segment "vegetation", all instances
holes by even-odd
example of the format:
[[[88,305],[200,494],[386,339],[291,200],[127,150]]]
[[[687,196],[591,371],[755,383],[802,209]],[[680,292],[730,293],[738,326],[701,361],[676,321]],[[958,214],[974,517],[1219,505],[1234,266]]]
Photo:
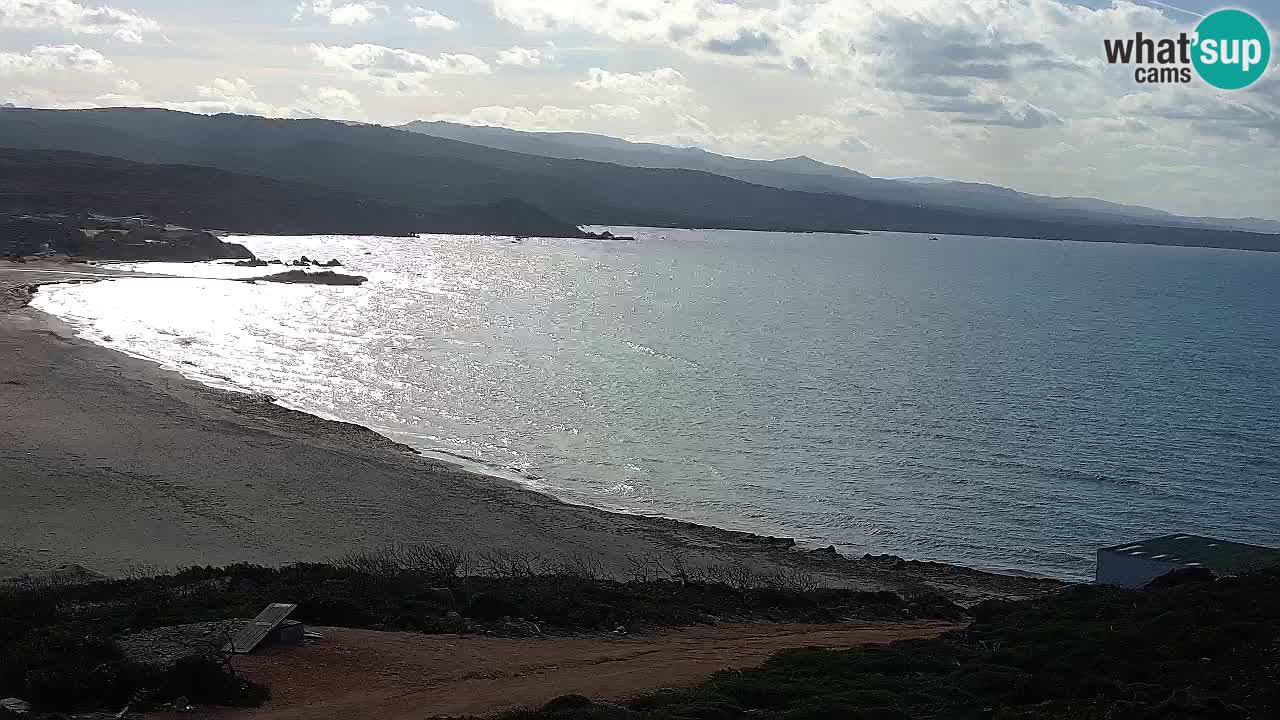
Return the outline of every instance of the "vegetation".
[[[302,564],[275,569],[249,565],[190,569],[174,574],[76,583],[24,582],[0,593],[0,696],[18,696],[50,709],[154,704],[185,696],[196,702],[242,705],[261,701],[264,691],[236,678],[215,647],[174,667],[156,667],[125,657],[115,639],[130,632],[191,623],[253,617],[269,602],[295,602],[299,606],[292,617],[308,624],[439,633],[464,631],[515,634],[634,631],[646,628],[737,620],[826,622],[853,619],[957,618],[961,609],[938,596],[906,598],[890,593],[815,588],[802,574],[761,575],[739,567],[719,567],[697,572],[685,569],[678,560],[637,561],[630,579],[606,579],[588,559],[565,563],[519,553],[470,554],[450,549],[403,546],[352,555],[332,564]]]
[[[978,607],[973,625],[939,639],[844,651],[796,650],[778,654],[760,668],[719,673],[694,690],[658,692],[624,706],[596,703],[574,696],[559,698],[545,708],[508,714],[503,720],[714,720],[737,718],[788,720],[924,719],[1063,720],[1219,720],[1280,717],[1280,569],[1234,579],[1176,575],[1142,592],[1080,585],[1046,599],[1019,603],[988,602]]]

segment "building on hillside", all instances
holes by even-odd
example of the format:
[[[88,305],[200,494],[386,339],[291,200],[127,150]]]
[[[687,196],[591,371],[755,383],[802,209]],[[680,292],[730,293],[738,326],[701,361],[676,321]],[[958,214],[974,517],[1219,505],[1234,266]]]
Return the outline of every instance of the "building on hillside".
[[[1185,534],[1176,534],[1104,548],[1098,551],[1096,578],[1097,584],[1127,587],[1141,587],[1174,569],[1203,567],[1220,576],[1230,576],[1270,566],[1280,566],[1280,549],[1245,544]]]

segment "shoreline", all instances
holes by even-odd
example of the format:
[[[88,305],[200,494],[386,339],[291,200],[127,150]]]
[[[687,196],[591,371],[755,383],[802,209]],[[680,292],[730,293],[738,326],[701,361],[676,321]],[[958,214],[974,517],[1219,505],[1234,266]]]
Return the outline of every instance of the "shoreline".
[[[213,388],[160,365],[77,338],[71,325],[24,305],[23,290],[66,279],[32,280],[44,270],[68,268],[68,264],[0,264],[0,388],[11,416],[0,422],[0,459],[5,486],[0,491],[0,530],[13,539],[9,557],[0,557],[0,576],[47,571],[70,563],[113,576],[135,569],[244,562],[273,565],[333,559],[347,552],[399,542],[527,552],[550,558],[587,557],[620,577],[637,563],[673,561],[690,566],[733,565],[759,572],[801,572],[824,584],[904,593],[939,592],[964,605],[990,597],[1025,597],[1061,587],[1064,581],[1008,575],[898,558],[852,559],[831,552],[794,549],[791,541],[663,518],[613,512],[567,503],[513,481],[428,456],[364,427],[290,409],[255,395]],[[84,276],[140,276],[85,265]]]

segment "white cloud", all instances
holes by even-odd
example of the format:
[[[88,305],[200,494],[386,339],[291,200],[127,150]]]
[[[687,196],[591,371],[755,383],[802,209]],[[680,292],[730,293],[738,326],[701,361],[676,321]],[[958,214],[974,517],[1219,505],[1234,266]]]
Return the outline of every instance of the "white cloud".
[[[385,13],[390,11],[387,5],[367,0],[336,5],[334,0],[301,0],[297,6],[294,17],[295,21],[311,16],[325,19],[330,25],[355,25],[368,23],[374,19],[379,12]]]
[[[304,85],[300,96],[294,103],[295,115],[313,117],[354,120],[364,119],[365,115],[361,100],[354,94],[347,90],[328,86],[316,87]]]
[[[410,21],[414,25],[419,29],[454,30],[458,27],[458,22],[435,10],[416,6],[406,6]]]
[[[229,113],[284,118],[322,118],[352,120],[365,120],[366,116],[360,99],[349,91],[335,87],[302,85],[293,100],[278,105],[262,98],[253,84],[246,79],[238,78],[216,78],[206,84],[197,85],[193,91],[197,99],[177,101],[148,98],[140,93],[137,85],[120,88],[119,92],[98,96],[95,103],[80,104],[79,106],[124,105],[155,107],[201,114]]]
[[[536,67],[542,64],[544,57],[542,51],[538,49],[531,49],[515,46],[505,50],[497,51],[496,64],[523,67]]]
[[[683,103],[693,94],[684,75],[679,71],[669,67],[663,67],[652,71],[635,73],[613,72],[599,68],[591,68],[586,79],[573,83],[576,87],[589,91],[604,91],[626,96],[639,103],[649,105],[674,105]]]
[[[374,19],[376,11],[386,12],[390,9],[385,5],[374,3],[348,3],[333,9],[329,15],[330,23],[336,25],[353,25],[366,23]]]
[[[242,78],[228,80],[221,78],[216,78],[208,85],[200,85],[195,88],[196,94],[202,97],[219,99],[236,98],[251,100],[256,100],[257,96],[252,84]]]
[[[428,82],[437,75],[475,75],[491,73],[491,67],[475,55],[440,53],[433,57],[406,50],[371,44],[360,44],[347,47],[313,44],[308,46],[309,54],[323,66],[375,85],[385,94],[391,95],[428,93]]]
[[[124,42],[141,43],[145,34],[158,31],[160,26],[156,21],[132,12],[123,11],[109,6],[87,8],[74,0],[0,0],[0,29],[19,30],[60,30],[77,34],[111,36]]]
[[[99,74],[111,73],[115,68],[114,64],[99,52],[79,45],[43,45],[35,47],[29,54],[13,53],[0,53],[0,75],[10,75],[22,73],[30,74],[48,72],[73,72]]]
[[[591,128],[599,123],[630,121],[640,118],[641,112],[632,106],[596,103],[580,108],[569,108],[552,105],[544,105],[535,110],[522,106],[489,106],[477,107],[465,113],[453,114],[436,114],[431,118],[474,125],[482,125],[530,130],[566,130]]]

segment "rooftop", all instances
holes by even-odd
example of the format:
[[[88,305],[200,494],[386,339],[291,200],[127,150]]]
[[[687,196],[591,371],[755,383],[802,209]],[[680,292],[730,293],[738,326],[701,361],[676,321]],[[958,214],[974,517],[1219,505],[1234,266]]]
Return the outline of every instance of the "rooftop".
[[[1280,565],[1280,549],[1271,548],[1185,534],[1176,534],[1103,548],[1100,552],[1108,552],[1189,567],[1203,566],[1220,573],[1239,572],[1272,565]]]

